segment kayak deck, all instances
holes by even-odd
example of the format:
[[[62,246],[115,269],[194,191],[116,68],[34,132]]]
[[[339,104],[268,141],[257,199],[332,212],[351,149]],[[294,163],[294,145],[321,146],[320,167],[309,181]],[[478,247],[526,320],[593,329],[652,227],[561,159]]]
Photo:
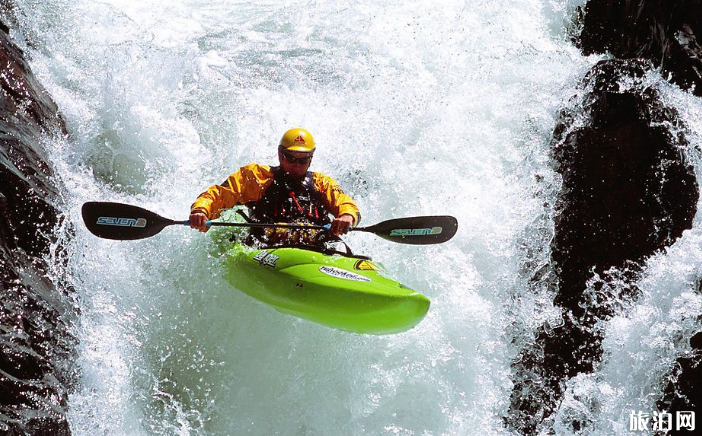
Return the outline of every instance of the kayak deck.
[[[365,334],[387,334],[403,332],[415,326],[425,317],[430,305],[429,298],[386,277],[383,268],[366,257],[338,253],[331,255],[319,250],[295,247],[254,248],[236,244],[227,254],[228,280],[234,286],[254,298],[269,305],[282,312],[341,330]]]

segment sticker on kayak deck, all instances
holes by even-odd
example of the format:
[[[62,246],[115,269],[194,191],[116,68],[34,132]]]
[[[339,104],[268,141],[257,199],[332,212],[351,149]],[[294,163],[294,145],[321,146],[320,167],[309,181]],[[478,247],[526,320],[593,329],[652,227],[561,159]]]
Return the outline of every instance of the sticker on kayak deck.
[[[277,261],[280,257],[266,251],[261,251],[255,255],[253,259],[257,261],[264,266],[275,267]]]
[[[443,227],[434,227],[432,228],[406,229],[393,229],[390,234],[392,236],[416,236],[437,235],[443,233]]]
[[[359,260],[354,264],[354,269],[364,271],[378,270],[376,266],[370,262],[366,260]]]
[[[318,269],[323,273],[335,277],[355,281],[360,281],[369,282],[372,280],[362,275],[360,275],[352,272],[337,268],[333,267],[326,266],[322,266]]]

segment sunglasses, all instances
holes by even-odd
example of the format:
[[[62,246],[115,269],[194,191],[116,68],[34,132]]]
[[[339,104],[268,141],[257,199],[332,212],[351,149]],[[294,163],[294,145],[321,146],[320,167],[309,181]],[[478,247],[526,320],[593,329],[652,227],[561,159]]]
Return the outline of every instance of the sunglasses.
[[[307,164],[311,162],[313,156],[312,155],[304,157],[296,157],[291,155],[291,154],[284,152],[282,152],[284,159],[293,164]]]

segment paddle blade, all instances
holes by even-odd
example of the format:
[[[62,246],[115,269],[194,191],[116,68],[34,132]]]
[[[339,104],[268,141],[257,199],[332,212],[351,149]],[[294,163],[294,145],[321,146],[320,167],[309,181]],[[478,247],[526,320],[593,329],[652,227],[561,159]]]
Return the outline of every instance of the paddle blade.
[[[353,229],[373,233],[385,239],[399,243],[419,245],[438,244],[443,243],[451,239],[457,231],[458,225],[456,218],[449,216],[421,216],[388,220],[368,227]]]
[[[146,238],[157,234],[165,227],[177,222],[162,217],[152,212],[142,208],[125,204],[109,202],[86,202],[82,207],[82,216],[85,224],[89,231],[98,237],[115,240],[133,240]]]

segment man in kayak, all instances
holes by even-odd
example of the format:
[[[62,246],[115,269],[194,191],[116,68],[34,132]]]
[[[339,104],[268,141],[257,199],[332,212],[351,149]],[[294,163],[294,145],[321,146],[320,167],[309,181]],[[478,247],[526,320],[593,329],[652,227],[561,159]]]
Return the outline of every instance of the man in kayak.
[[[206,221],[219,217],[222,210],[239,205],[247,205],[251,219],[257,222],[272,223],[295,223],[321,225],[331,224],[330,234],[336,236],[347,233],[351,227],[357,225],[360,219],[359,209],[356,204],[339,186],[334,180],[320,173],[308,171],[315,151],[314,139],[308,131],[300,128],[294,128],[284,133],[278,148],[279,166],[252,164],[243,167],[231,175],[221,184],[212,186],[200,195],[191,207],[190,227],[205,232],[209,229],[206,225]],[[329,214],[335,217],[332,221]]]

